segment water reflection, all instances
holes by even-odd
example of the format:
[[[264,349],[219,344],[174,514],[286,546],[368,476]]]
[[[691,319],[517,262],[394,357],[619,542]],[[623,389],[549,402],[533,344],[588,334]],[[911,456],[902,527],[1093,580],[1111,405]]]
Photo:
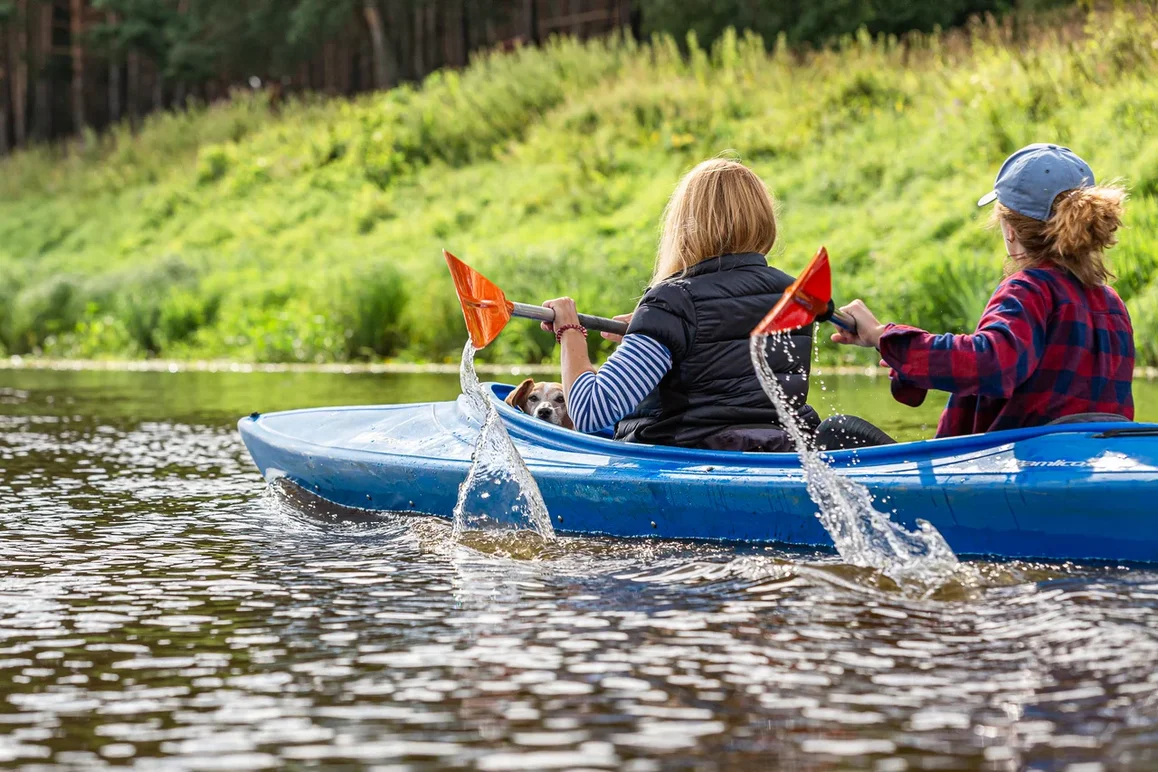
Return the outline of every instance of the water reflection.
[[[666,542],[473,535],[456,543],[442,521],[341,510],[283,491],[265,494],[229,422],[212,395],[230,392],[230,383],[158,405],[155,383],[123,381],[106,407],[90,390],[55,381],[42,388],[26,379],[0,396],[0,764],[255,769],[316,764],[407,769],[981,769],[1154,768],[1158,758],[1158,574],[1152,569],[972,562],[947,585],[914,596],[873,571],[846,566],[821,553]],[[302,393],[331,402],[349,401],[346,381]],[[393,399],[380,379],[365,396]],[[223,401],[248,402],[256,395],[237,392]]]

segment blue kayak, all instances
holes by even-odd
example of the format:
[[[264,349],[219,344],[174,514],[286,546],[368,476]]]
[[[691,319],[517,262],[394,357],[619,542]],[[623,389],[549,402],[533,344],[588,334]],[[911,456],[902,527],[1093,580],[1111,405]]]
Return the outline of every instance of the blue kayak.
[[[866,486],[895,520],[911,528],[918,517],[932,522],[958,554],[1030,558],[1158,562],[1158,424],[1101,423],[1061,425],[827,453],[835,469]],[[504,423],[540,487],[556,530],[562,533],[711,540],[832,547],[806,490],[803,472],[796,454],[756,454],[627,444],[562,429],[527,416],[502,402],[511,386],[486,384]],[[456,402],[314,409],[247,416],[238,423],[243,440],[267,482],[284,478],[329,501],[349,507],[450,517],[481,426],[461,396]]]

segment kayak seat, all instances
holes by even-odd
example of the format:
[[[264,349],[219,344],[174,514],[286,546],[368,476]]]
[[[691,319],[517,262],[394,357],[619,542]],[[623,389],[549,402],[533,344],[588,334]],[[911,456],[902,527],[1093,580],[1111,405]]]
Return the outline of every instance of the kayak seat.
[[[789,452],[794,451],[794,446],[786,431],[780,427],[767,424],[732,425],[706,437],[699,447],[707,450],[768,453]]]
[[[1089,413],[1082,413],[1065,416],[1049,422],[1047,426],[1087,423],[1121,422],[1126,423],[1131,422],[1130,419],[1118,414],[1101,412],[1093,412]]]
[[[853,415],[836,414],[822,421],[816,432],[815,445],[818,450],[838,450],[896,444],[894,439],[878,427],[864,419]]]

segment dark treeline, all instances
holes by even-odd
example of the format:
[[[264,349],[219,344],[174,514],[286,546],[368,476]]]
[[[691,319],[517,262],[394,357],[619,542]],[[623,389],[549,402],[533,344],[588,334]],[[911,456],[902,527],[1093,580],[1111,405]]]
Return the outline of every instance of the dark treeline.
[[[0,0],[0,155],[32,142],[85,133],[125,119],[135,123],[148,111],[181,107],[192,98],[207,103],[225,97],[234,87],[268,87],[274,100],[291,90],[352,94],[419,79],[439,67],[464,67],[473,51],[537,43],[554,33],[588,37],[627,27],[637,36],[667,31],[680,39],[691,30],[706,44],[729,26],[753,29],[771,42],[782,33],[792,43],[818,43],[865,27],[871,32],[896,33],[956,25],[975,13],[1006,11],[1017,0]]]
[[[440,67],[463,67],[474,50],[535,43],[553,34],[598,35],[631,24],[631,0],[0,0],[0,155],[24,144],[95,130],[125,118],[136,123],[147,111],[181,107],[189,98],[209,102],[227,96],[232,88],[258,86],[271,89],[275,98],[288,91],[318,91],[334,94],[353,94],[418,79]]]
[[[646,33],[667,32],[682,39],[689,31],[695,32],[700,42],[711,42],[729,27],[754,31],[770,43],[782,37],[791,45],[820,44],[864,29],[873,35],[902,35],[912,31],[928,32],[962,25],[971,18],[988,14],[999,16],[1014,10],[1035,11],[1072,3],[1072,0],[642,0]]]

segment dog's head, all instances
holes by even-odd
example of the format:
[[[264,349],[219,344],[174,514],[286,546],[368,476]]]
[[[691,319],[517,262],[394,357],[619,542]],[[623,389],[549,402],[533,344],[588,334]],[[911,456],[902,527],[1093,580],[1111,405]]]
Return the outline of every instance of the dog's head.
[[[529,378],[524,381],[509,394],[505,401],[525,413],[555,425],[570,429],[574,427],[568,413],[562,384],[554,382],[537,383]]]

